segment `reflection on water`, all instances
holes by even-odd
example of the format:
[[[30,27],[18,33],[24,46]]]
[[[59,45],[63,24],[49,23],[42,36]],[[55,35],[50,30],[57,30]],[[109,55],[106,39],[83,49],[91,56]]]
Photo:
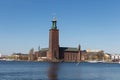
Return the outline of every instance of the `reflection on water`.
[[[58,75],[58,63],[54,62],[50,63],[50,66],[48,68],[48,79],[51,80],[57,80],[58,78],[57,79]]]
[[[20,62],[13,61],[9,62],[5,61],[0,61],[0,80],[119,80],[120,78],[120,64],[110,63],[79,63],[81,64],[73,63],[55,63],[39,62],[26,62],[18,61]]]

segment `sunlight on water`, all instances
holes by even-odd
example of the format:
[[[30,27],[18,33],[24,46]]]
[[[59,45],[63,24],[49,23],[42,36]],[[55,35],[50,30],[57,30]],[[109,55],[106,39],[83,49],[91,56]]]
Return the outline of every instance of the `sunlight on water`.
[[[118,80],[120,77],[119,75],[120,71],[120,64],[115,64],[99,63],[79,63],[81,64],[73,63],[55,63],[39,62],[19,62],[15,61],[11,62],[4,61],[0,61],[0,80]]]

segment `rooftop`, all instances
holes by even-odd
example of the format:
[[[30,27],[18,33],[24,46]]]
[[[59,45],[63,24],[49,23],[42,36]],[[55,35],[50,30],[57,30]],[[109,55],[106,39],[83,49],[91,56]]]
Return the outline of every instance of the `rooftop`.
[[[60,47],[60,50],[65,51],[78,51],[78,49],[73,47]]]

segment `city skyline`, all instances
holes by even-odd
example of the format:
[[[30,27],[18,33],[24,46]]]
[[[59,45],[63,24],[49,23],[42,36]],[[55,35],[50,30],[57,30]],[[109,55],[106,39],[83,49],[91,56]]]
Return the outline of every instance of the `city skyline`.
[[[22,0],[18,1],[12,0],[7,0],[5,1],[1,0],[0,3],[0,40],[0,53],[5,54],[11,54],[15,52],[17,52],[28,53],[31,48],[35,48],[36,51],[40,45],[41,48],[48,47],[48,38],[49,34],[48,31],[51,27],[51,21],[54,16],[57,18],[57,26],[60,32],[60,46],[70,46],[77,47],[76,45],[80,44],[82,50],[87,49],[104,50],[105,52],[112,53],[119,53],[120,55],[120,42],[119,44],[120,36],[119,38],[120,30],[119,32],[120,26],[120,22],[119,24],[120,18],[120,4],[119,6],[120,1],[118,0],[96,0],[79,0],[73,1],[75,0],[67,1],[62,0],[58,1],[52,0],[53,1],[45,0]]]

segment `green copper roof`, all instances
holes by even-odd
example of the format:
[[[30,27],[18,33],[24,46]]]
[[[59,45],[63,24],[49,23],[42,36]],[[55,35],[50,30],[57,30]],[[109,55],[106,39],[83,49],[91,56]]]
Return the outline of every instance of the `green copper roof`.
[[[60,47],[60,49],[59,47],[60,51],[76,51],[74,52],[78,51],[78,48],[70,47]],[[48,48],[43,48],[39,51],[48,51]]]
[[[52,23],[52,29],[57,29],[56,22],[57,24],[57,22],[56,18],[53,18]]]
[[[78,51],[78,49],[77,48],[69,47],[60,47],[60,50],[65,51]]]
[[[41,51],[48,51],[48,48],[41,48],[40,52]]]

